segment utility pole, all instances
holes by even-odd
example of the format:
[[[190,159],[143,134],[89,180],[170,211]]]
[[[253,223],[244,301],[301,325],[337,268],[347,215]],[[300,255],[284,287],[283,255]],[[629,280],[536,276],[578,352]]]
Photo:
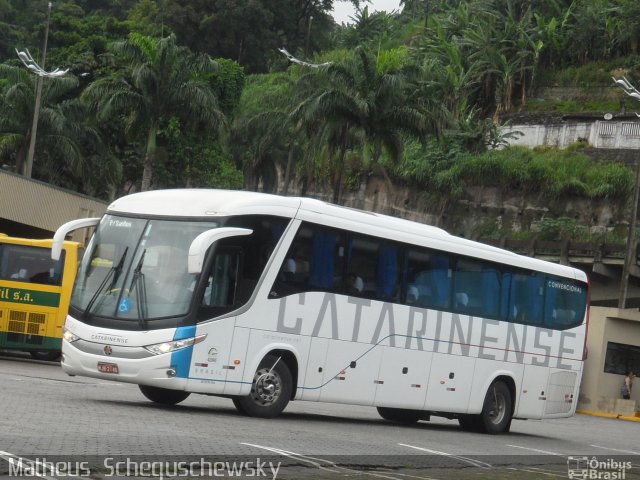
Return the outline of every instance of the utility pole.
[[[43,76],[38,76],[37,83],[35,101],[34,112],[31,130],[29,147],[26,161],[23,167],[21,174],[31,179],[34,158],[36,137],[38,124],[41,99],[43,84]],[[46,57],[50,19],[52,4],[50,1],[48,5],[47,21],[46,23],[44,43],[42,56],[41,67],[44,71],[45,67]]]
[[[48,72],[44,70],[45,64],[52,3],[49,1],[42,58],[42,67],[38,65],[31,55],[28,50],[22,51],[16,50],[17,56],[27,68],[38,76],[35,99],[34,111],[28,152],[26,160],[19,173],[29,178],[31,177],[34,157],[36,138],[44,77],[52,78],[61,77],[67,73],[69,69],[61,70],[58,68],[52,71]]]

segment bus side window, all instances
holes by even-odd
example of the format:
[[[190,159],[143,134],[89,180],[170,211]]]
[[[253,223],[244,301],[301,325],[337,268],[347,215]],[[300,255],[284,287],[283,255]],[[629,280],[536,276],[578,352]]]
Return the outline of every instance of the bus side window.
[[[562,330],[575,327],[581,324],[584,318],[587,290],[586,285],[582,284],[563,278],[547,277],[545,284],[544,324],[549,328]]]
[[[463,313],[495,318],[498,314],[500,287],[500,272],[493,266],[488,263],[466,258],[459,258],[456,263],[456,267],[454,275],[454,283],[455,299],[454,310]]]
[[[342,285],[342,272],[344,257],[344,246],[342,242],[343,236],[340,231],[310,224],[302,223],[279,269],[278,274],[269,294],[269,298],[278,298],[293,294],[310,291],[341,291]]]
[[[309,285],[323,291],[332,290],[334,286],[335,266],[335,257],[337,242],[337,235],[335,232],[319,230],[315,232],[312,243],[312,254],[310,264],[310,272]]]
[[[392,244],[380,245],[378,253],[378,259],[376,273],[376,299],[384,301],[395,301],[399,295],[399,268],[398,263],[399,249],[397,245]]]
[[[443,254],[426,249],[410,248],[407,252],[406,257],[405,276],[407,285],[404,303],[426,308],[448,308],[450,303],[450,297],[452,289],[452,280],[449,257]]]
[[[238,248],[229,247],[227,248],[218,248],[215,253],[203,297],[202,306],[225,308],[223,307],[231,307],[240,304],[239,291],[238,287],[242,278],[242,250]]]
[[[433,284],[435,288],[435,307],[446,309],[450,308],[450,299],[452,287],[452,272],[450,264],[450,258],[442,254],[433,255],[432,262],[432,268]]]
[[[520,323],[530,325],[542,325],[542,314],[544,277],[540,275],[531,273],[513,273],[511,277],[511,287],[509,292],[508,319],[516,323]]]

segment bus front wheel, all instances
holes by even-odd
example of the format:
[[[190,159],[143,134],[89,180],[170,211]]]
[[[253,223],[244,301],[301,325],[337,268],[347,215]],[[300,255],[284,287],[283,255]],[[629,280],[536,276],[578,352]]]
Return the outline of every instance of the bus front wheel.
[[[482,411],[478,419],[480,425],[485,432],[491,434],[497,434],[509,432],[512,418],[512,398],[510,390],[504,382],[497,380],[489,388],[485,398]]]
[[[166,405],[175,405],[185,400],[190,394],[190,392],[181,391],[143,385],[139,385],[139,389],[145,397],[155,403]]]
[[[250,395],[233,398],[233,403],[239,412],[252,417],[271,418],[279,415],[284,409],[288,403],[292,393],[292,376],[288,367],[281,357],[267,354],[261,362],[254,376]]]

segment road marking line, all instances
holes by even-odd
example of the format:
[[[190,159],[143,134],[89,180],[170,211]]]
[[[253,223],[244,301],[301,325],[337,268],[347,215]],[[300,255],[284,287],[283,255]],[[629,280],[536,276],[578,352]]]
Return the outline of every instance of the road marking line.
[[[317,467],[317,468],[335,473],[343,473],[339,470],[328,468],[320,464],[319,462],[323,462],[331,465],[335,468],[339,468],[334,463],[327,460],[322,459],[318,459],[314,457],[309,457],[298,454],[280,449],[271,447],[248,443],[241,442],[242,445],[251,446],[257,448],[266,450],[283,456],[295,458],[310,464]]]
[[[341,466],[331,461],[326,459],[303,455],[297,453],[277,448],[242,442],[240,444],[262,449],[307,463],[320,469],[335,473],[354,473],[360,475],[364,473],[363,471],[351,469],[351,468]],[[397,477],[379,474],[367,470],[366,475],[392,480],[402,480]],[[425,480],[437,480],[429,477],[415,477],[418,478],[422,478]],[[321,465],[321,463],[328,464],[331,468]]]
[[[431,454],[450,457],[458,460],[472,465],[480,468],[489,469],[494,468],[491,464],[463,456],[453,454],[445,452],[442,452],[421,447],[405,444],[399,443],[398,445],[426,452]]]
[[[522,449],[531,451],[544,454],[566,457],[566,455],[559,453],[543,450],[527,447],[507,444],[506,446],[508,447]]]
[[[619,452],[632,454],[635,455],[640,455],[640,453],[635,451],[626,450],[607,447],[596,445],[590,445],[593,447],[599,448],[601,449]]]

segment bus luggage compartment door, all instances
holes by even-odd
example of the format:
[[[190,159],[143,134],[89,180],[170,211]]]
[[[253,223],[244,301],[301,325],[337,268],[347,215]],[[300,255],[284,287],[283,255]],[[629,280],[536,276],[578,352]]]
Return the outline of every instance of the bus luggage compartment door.
[[[432,357],[432,352],[394,347],[383,347],[383,353],[374,405],[379,406],[414,409],[422,409],[425,401],[428,380]]]
[[[337,340],[329,340],[325,369],[326,373],[320,397],[320,401],[341,402],[363,405],[373,405],[377,385],[380,364],[383,348],[375,345]]]

